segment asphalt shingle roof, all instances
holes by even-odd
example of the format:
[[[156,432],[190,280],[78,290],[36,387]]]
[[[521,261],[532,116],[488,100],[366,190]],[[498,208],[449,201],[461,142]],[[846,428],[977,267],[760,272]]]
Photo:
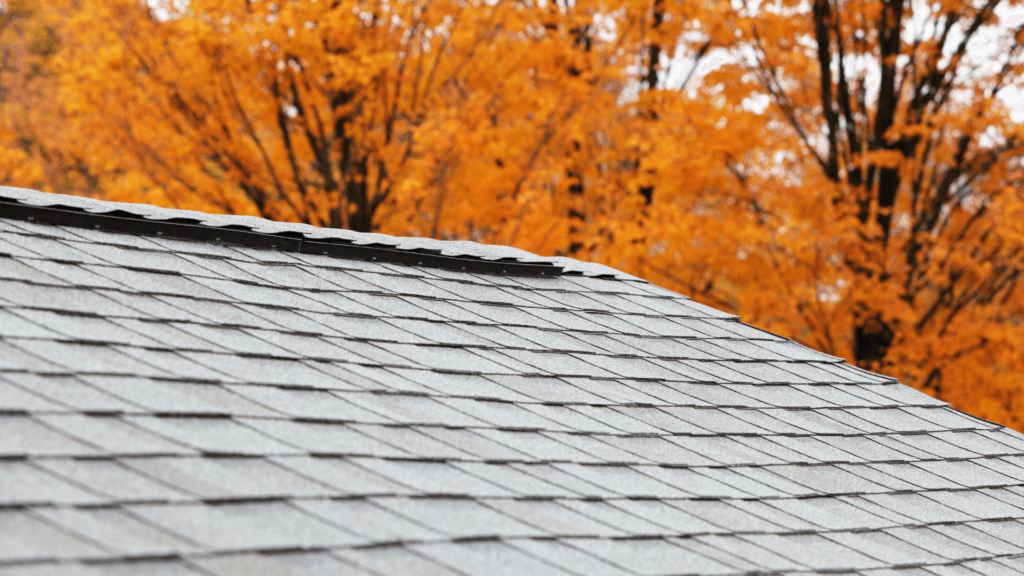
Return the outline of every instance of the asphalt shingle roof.
[[[1024,435],[963,413],[896,382],[744,324],[736,318],[607,267],[471,243],[399,238],[83,199],[0,188],[0,576],[135,574],[469,575],[856,574],[875,576],[999,575],[1024,573]],[[309,241],[364,249],[356,259],[304,252]],[[152,222],[183,226],[191,240],[155,235]],[[264,247],[215,242],[251,232]],[[506,273],[479,264],[531,265]],[[419,255],[440,257],[421,265],[401,263]],[[54,213],[73,225],[53,224]]]

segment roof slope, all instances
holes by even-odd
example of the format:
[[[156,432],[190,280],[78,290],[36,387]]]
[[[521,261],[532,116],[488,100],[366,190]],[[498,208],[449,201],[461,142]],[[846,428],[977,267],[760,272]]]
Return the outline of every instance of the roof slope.
[[[543,575],[849,573],[921,576],[1024,574],[1024,436],[970,416],[893,381],[743,324],[736,318],[608,268],[478,245],[363,236],[246,218],[213,217],[0,188],[0,576],[58,574]],[[464,262],[532,263],[554,272],[484,273],[386,262],[403,259],[382,248],[378,262],[206,241],[190,227],[350,245],[375,244],[405,254],[440,254]],[[195,241],[82,228],[91,221],[82,209],[140,226],[147,221],[180,224]],[[27,205],[77,209],[67,227]]]

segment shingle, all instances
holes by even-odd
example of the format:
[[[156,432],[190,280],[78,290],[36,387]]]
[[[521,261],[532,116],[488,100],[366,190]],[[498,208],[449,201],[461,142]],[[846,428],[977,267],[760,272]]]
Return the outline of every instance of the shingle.
[[[332,554],[370,570],[376,575],[385,575],[399,574],[411,576],[462,576],[453,570],[435,562],[402,546],[388,546],[364,549],[336,550]]]
[[[330,330],[330,335],[341,335],[357,339],[380,340],[392,342],[404,342],[417,343],[430,341],[422,337],[400,329],[376,318],[360,318],[349,316],[341,316],[301,312],[302,317],[310,319]]]
[[[111,415],[59,414],[61,415],[36,415],[37,419],[44,422],[50,427],[78,440],[100,447],[102,452],[109,454],[190,453],[194,451],[187,446],[150,433],[144,429],[133,425],[129,419]]]
[[[9,341],[21,349],[44,358],[59,358],[64,365],[72,364],[81,372],[134,375],[139,376],[170,376],[168,372],[151,365],[140,362],[109,347],[99,345],[37,340],[18,339]]]
[[[357,293],[348,292],[344,297],[333,293],[312,293],[309,297],[317,298],[343,312],[366,314],[379,316],[415,318],[440,321],[446,318],[430,311],[430,306],[418,306],[404,299],[392,295]]]
[[[144,337],[143,341],[148,340],[155,342],[160,346],[174,349],[213,350],[226,350],[214,342],[201,339],[175,327],[170,323],[158,321],[147,321],[135,319],[128,319],[118,318],[110,321]]]
[[[69,504],[92,504],[104,501],[99,495],[73,483],[46,472],[38,467],[28,463],[15,461],[11,462],[0,461],[0,506],[24,505]]]
[[[332,546],[362,543],[362,539],[332,527],[324,522],[280,502],[225,504],[216,506],[198,505],[159,506],[149,505],[128,507],[129,511],[153,524],[164,528],[200,544],[204,547],[238,549]]]
[[[327,485],[345,494],[354,495],[393,494],[403,494],[415,492],[409,486],[396,482],[354,464],[348,459],[334,456],[327,457],[288,456],[272,458],[273,461],[308,478]]]
[[[575,338],[563,331],[551,330],[541,330],[533,327],[521,326],[506,326],[504,330],[523,339],[530,341],[534,345],[526,347],[533,349],[569,351],[579,351],[599,353],[604,352],[601,348],[591,345],[581,338]]]
[[[908,543],[948,559],[959,560],[983,556],[986,552],[978,548],[964,543],[959,540],[943,534],[929,527],[914,528],[902,527],[886,529],[887,533]]]
[[[948,480],[925,471],[915,464],[907,463],[903,464],[895,463],[892,464],[880,463],[878,464],[872,464],[871,468],[881,471],[893,477],[908,482],[919,489],[942,489],[959,487],[959,485]]]
[[[67,409],[64,405],[48,400],[44,396],[34,393],[23,387],[7,381],[0,375],[0,406],[9,411],[63,411]]]
[[[647,519],[634,514],[620,507],[614,505],[618,500],[611,501],[591,499],[585,500],[571,499],[557,500],[560,505],[599,522],[633,536],[659,536],[665,534],[666,528]]]
[[[30,264],[37,262],[48,262],[42,260],[28,259],[24,261],[4,255],[0,255],[0,279],[56,286],[67,286],[72,285],[66,279],[43,272]],[[81,285],[81,281],[75,283]]]
[[[336,491],[323,484],[313,482],[262,458],[252,457],[247,458],[231,457],[226,458],[172,457],[168,458],[134,458],[121,460],[124,465],[177,490],[207,499],[226,498],[263,498],[289,496],[294,497],[339,495]]]
[[[4,377],[24,389],[44,397],[52,402],[59,403],[83,411],[109,412],[131,410],[134,406],[122,400],[102,392],[73,376],[51,375],[41,375],[26,373],[5,373]]]
[[[676,535],[710,533],[722,529],[706,521],[714,518],[705,519],[688,512],[673,503],[679,503],[679,500],[672,501],[648,499],[644,500],[621,499],[613,502],[612,506],[619,508],[635,516],[664,527],[671,533]]]
[[[651,396],[640,391],[634,386],[632,380],[614,379],[601,380],[579,377],[563,377],[562,379],[578,388],[596,396],[596,401],[586,403],[601,404],[664,404],[657,397]]]
[[[566,544],[556,540],[516,540],[505,544],[512,547],[523,551],[549,563],[563,568],[572,573],[586,574],[588,576],[619,576],[625,573],[625,569],[571,547]]]
[[[660,429],[607,407],[600,407],[581,405],[572,405],[570,409],[583,415],[608,425],[622,432],[634,434],[651,434],[664,433]]]
[[[154,299],[187,311],[205,323],[209,323],[236,326],[252,327],[257,328],[263,325],[264,321],[255,315],[229,303],[161,295],[147,299],[151,301]],[[193,321],[193,317],[189,317],[188,320]]]
[[[480,420],[452,409],[433,399],[420,396],[381,394],[346,394],[344,398],[355,405],[375,412],[393,421],[411,424],[429,424],[449,426],[479,426],[485,423]]]
[[[97,388],[155,412],[168,413],[188,413],[233,414],[243,416],[274,416],[282,413],[247,400],[219,385],[182,382],[160,381],[130,377],[108,376],[83,376],[84,380]]]
[[[517,336],[507,329],[509,327],[500,327],[492,325],[469,324],[461,322],[454,323],[450,324],[457,327],[461,330],[475,335],[488,341],[501,348],[520,348],[540,350],[545,348],[537,343]]]
[[[507,351],[512,358],[535,368],[532,372],[566,376],[582,376],[613,377],[613,374],[581,359],[566,354],[552,353],[540,353],[526,350],[520,351]],[[511,373],[506,370],[501,373]]]
[[[564,488],[555,485],[510,467],[505,461],[497,463],[469,462],[448,462],[452,467],[493,484],[509,492],[517,495],[542,498],[565,497],[571,497],[575,494]]]
[[[946,536],[958,542],[980,549],[989,554],[1018,554],[1024,549],[992,534],[988,531],[979,530],[980,527],[991,526],[996,523],[977,523],[973,527],[965,524],[951,524],[930,526],[929,528]],[[1014,523],[1010,523],[1011,529],[1015,528]]]
[[[104,307],[91,311],[110,317],[120,317],[142,319],[174,320],[194,322],[208,322],[210,321],[193,312],[186,301],[177,303],[187,306],[184,309],[177,305],[168,303],[158,298],[147,295],[130,294],[113,290],[97,290],[96,294],[106,299],[98,303]],[[118,313],[107,313],[110,308],[116,309]]]
[[[678,542],[681,546],[689,542],[698,542],[730,553],[726,560],[754,563],[751,568],[757,568],[774,571],[787,569],[791,570],[799,569],[800,565],[789,559],[782,557],[767,549],[735,536],[719,535],[707,535],[690,540]]]
[[[160,479],[147,477],[134,471],[117,461],[107,460],[58,459],[38,460],[35,465],[85,487],[98,494],[105,494],[109,498],[120,501],[178,501],[187,499],[191,496],[162,483]],[[126,459],[129,463],[135,459]]]
[[[436,398],[437,401],[464,414],[472,414],[476,418],[485,422],[490,426],[501,428],[534,428],[544,430],[567,430],[564,426],[558,423],[539,416],[512,403],[460,398]]]
[[[818,498],[784,499],[771,500],[766,503],[791,515],[814,523],[828,530],[844,530],[889,527],[891,523],[868,512],[857,508],[841,500],[825,497]]]
[[[616,494],[604,488],[600,487],[568,474],[548,464],[532,463],[514,464],[510,465],[515,469],[527,474],[541,479],[549,483],[562,488],[571,493],[588,497],[614,497]]]
[[[882,562],[870,558],[849,547],[829,541],[818,535],[744,535],[742,538],[815,569],[825,569],[829,570],[875,568],[885,566]]]
[[[168,377],[190,380],[211,381],[232,381],[234,378],[221,372],[218,372],[197,363],[175,352],[169,351],[117,346],[111,349],[133,360],[152,366],[160,366]]]
[[[463,451],[485,460],[521,460],[529,458],[524,453],[513,449],[505,444],[488,439],[474,431],[463,429],[457,429],[438,427],[428,427],[424,426],[415,428],[421,433],[456,447]]]
[[[786,465],[770,467],[772,472],[792,481],[804,485],[821,494],[878,493],[887,491],[879,485],[845,471],[835,466],[805,466]]]
[[[195,547],[186,540],[172,536],[135,519],[121,511],[113,509],[43,509],[35,513],[53,524],[76,533],[85,535],[109,549],[123,554],[147,555],[173,554],[192,551]]]
[[[552,421],[568,427],[577,432],[602,433],[616,433],[621,431],[591,417],[573,410],[568,406],[556,406],[540,404],[524,404],[523,408],[533,413]]]
[[[981,519],[1000,519],[1024,516],[1024,511],[1017,507],[998,500],[982,492],[970,491],[938,491],[928,493],[927,497],[954,509]]]
[[[984,432],[938,432],[931,435],[935,437],[975,453],[985,455],[1001,455],[1010,453],[1010,449],[1006,445],[996,441],[988,435],[990,433]]]
[[[135,332],[126,329],[108,320],[96,317],[78,315],[60,314],[48,311],[23,309],[16,312],[19,316],[47,329],[48,334],[41,333],[37,335],[27,334],[31,336],[51,336],[58,334],[70,339],[109,343],[115,343],[142,346],[159,346],[160,343]]]
[[[126,419],[144,429],[205,452],[218,453],[250,454],[255,455],[296,453],[295,449],[256,432],[229,419],[185,417],[164,418],[141,416],[131,416]]]
[[[952,522],[962,522],[972,520],[973,516],[964,513],[917,494],[870,494],[862,497],[866,500],[893,511],[919,521],[929,523]]]
[[[369,438],[378,440],[390,446],[399,447],[405,454],[430,459],[472,459],[473,456],[451,445],[441,442],[421,433],[413,428],[392,426],[387,426],[360,424],[353,424],[348,426]]]
[[[56,310],[73,313],[98,314],[105,316],[134,316],[131,310],[109,298],[104,297],[105,291],[97,291],[67,287],[55,287],[32,285],[0,279],[0,292],[5,300],[20,306],[35,308]]]
[[[367,458],[352,458],[351,461],[361,467],[388,479],[397,480],[409,485],[421,493],[432,494],[461,494],[480,497],[487,496],[510,496],[510,492],[479,478],[472,476],[445,463],[439,462],[382,460]]]
[[[444,534],[422,523],[413,521],[391,512],[386,508],[369,501],[351,499],[341,500],[318,499],[316,500],[301,500],[294,502],[294,506],[333,525],[343,527],[370,541],[434,540],[442,538]]]
[[[465,573],[487,573],[496,576],[518,576],[524,574],[540,576],[567,576],[567,572],[538,560],[502,543],[496,542],[475,542],[473,543],[416,545],[416,550],[425,555]]]
[[[438,533],[456,537],[501,536],[506,537],[542,535],[541,531],[472,500],[461,498],[375,498],[374,504],[417,523]]]
[[[448,346],[494,346],[495,344],[474,334],[447,323],[414,319],[390,318],[385,322],[398,328],[438,343],[444,344]]]
[[[961,486],[975,487],[1020,484],[1020,478],[1015,479],[998,473],[973,462],[967,461],[936,461],[934,462],[917,462],[917,466],[931,473],[951,481]]]
[[[281,306],[298,310],[322,313],[327,312],[336,312],[338,308],[309,292],[292,291],[264,285],[259,285],[208,278],[196,277],[195,282],[213,291],[219,296],[214,299],[252,305]],[[360,309],[343,309],[347,312],[364,312]]]
[[[170,273],[158,273],[107,266],[92,266],[86,265],[85,269],[96,275],[112,280],[120,284],[119,288],[134,292],[152,294],[162,294],[225,301],[235,300],[232,295],[213,290],[206,286],[201,279],[193,280],[187,277]]]
[[[813,462],[855,462],[860,460],[853,455],[827,443],[828,437],[817,438],[813,437],[801,437],[773,436],[770,441],[805,455]]]
[[[24,512],[16,510],[0,510],[0,534],[5,535],[0,540],[0,561],[39,560],[50,558],[87,558],[98,557],[108,554],[96,544],[90,543],[82,537],[68,534]]]
[[[71,436],[59,433],[55,430],[30,417],[17,415],[2,415],[0,419],[0,456],[34,456],[55,455],[72,456],[97,454],[99,450],[92,445],[75,439]]]
[[[101,259],[59,240],[38,236],[6,234],[0,234],[0,239],[16,246],[29,255],[50,260],[56,260],[80,263],[103,263]]]
[[[684,465],[694,466],[712,464],[717,462],[698,453],[684,448],[679,445],[664,438],[650,437],[623,437],[607,436],[599,438],[600,440],[635,455],[636,458],[661,464]]]
[[[190,563],[202,569],[204,574],[214,574],[218,576],[248,576],[254,574],[271,574],[275,576],[300,576],[326,574],[337,576],[368,576],[368,573],[325,552],[308,551],[279,553],[252,553],[221,555],[204,558],[189,558]]]
[[[887,564],[922,564],[942,562],[943,558],[899,539],[884,532],[875,532],[854,533],[848,532],[834,532],[824,536],[829,539],[870,556]]]
[[[331,388],[339,387],[336,380],[327,374],[312,368],[307,364],[294,360],[196,352],[183,352],[182,355],[198,363],[226,374],[234,379],[249,383],[281,384],[286,385]]]
[[[766,500],[729,500],[728,505],[758,519],[760,521],[779,528],[771,528],[760,530],[761,532],[782,533],[787,531],[809,533],[821,530],[817,526],[802,518],[787,513],[776,507],[770,506]]]
[[[719,409],[676,407],[664,407],[664,411],[684,421],[706,430],[719,434],[747,434],[751,433],[762,434],[768,431],[732,416]]]
[[[500,381],[507,376],[497,375],[486,378],[480,375],[437,372],[426,370],[419,370],[395,368],[394,372],[406,379],[431,388],[433,390],[444,395],[465,396],[483,398],[491,398],[509,401],[529,401],[530,397],[515,391],[513,387],[497,384],[494,380]]]
[[[773,407],[798,408],[798,407],[813,408],[830,406],[830,404],[790,386],[770,385],[756,385],[752,386],[746,385],[734,385],[728,384],[724,387],[736,392],[753,398]]]
[[[818,434],[857,434],[859,430],[830,418],[818,411],[812,410],[767,410],[766,412],[778,419],[802,428],[806,432]],[[831,438],[827,441],[834,446],[838,445]],[[770,428],[775,432],[783,431]]]
[[[653,466],[645,466],[641,468],[644,473],[657,479],[671,486],[677,486],[698,497],[750,497],[748,493],[703,475],[691,469]]]
[[[571,313],[553,313],[552,317],[561,322],[566,328],[623,334],[646,336],[654,334],[665,336],[681,335],[674,324],[667,331],[664,327],[672,323],[657,317],[628,314],[610,314],[580,311]],[[565,321],[571,316],[578,317],[589,323],[604,328],[589,328],[574,321]]]
[[[249,419],[243,421],[245,425],[259,431],[268,436],[311,453],[321,454],[389,456],[402,457],[411,454],[400,448],[378,441],[343,424],[337,423],[301,422],[273,419]]]
[[[617,448],[605,441],[610,436],[597,437],[585,434],[569,433],[545,432],[544,435],[595,457],[600,463],[640,463],[636,455]]]
[[[365,390],[422,394],[427,394],[434,391],[430,388],[398,375],[395,371],[379,367],[348,363],[311,362],[312,366],[341,380],[340,385],[331,387],[336,389],[349,390],[355,385]]]
[[[514,372],[503,365],[498,364],[468,350],[446,346],[430,346],[406,344],[389,344],[388,350],[412,361],[414,365],[421,365],[436,369],[493,374],[506,374]],[[403,364],[410,365],[409,361]]]
[[[692,552],[661,539],[639,539],[637,540],[575,540],[566,543],[620,566],[627,566],[632,570],[645,575],[666,574],[676,572],[681,566],[694,573],[707,574],[723,574],[734,572],[733,568]]]
[[[665,439],[697,454],[704,455],[708,458],[712,458],[722,464],[772,464],[782,462],[785,456],[773,447],[762,450],[754,446],[770,444],[767,440],[756,438],[701,437],[695,438],[680,436]]]

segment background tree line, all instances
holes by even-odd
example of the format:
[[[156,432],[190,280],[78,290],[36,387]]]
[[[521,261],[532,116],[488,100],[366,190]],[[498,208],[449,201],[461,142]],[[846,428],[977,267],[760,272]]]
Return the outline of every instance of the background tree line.
[[[603,262],[741,315],[749,322],[902,379],[965,410],[1022,428],[1020,382],[1024,375],[1021,274],[1024,264],[1024,194],[1021,190],[1021,100],[1024,29],[1019,0],[187,0],[7,0],[0,3],[0,182],[45,190],[387,233],[510,244],[543,254],[561,254]]]

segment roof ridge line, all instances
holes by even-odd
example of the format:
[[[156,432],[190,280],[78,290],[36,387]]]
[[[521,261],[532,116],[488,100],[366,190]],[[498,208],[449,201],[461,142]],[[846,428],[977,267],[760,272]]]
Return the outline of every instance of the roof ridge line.
[[[215,243],[238,244],[252,247],[369,261],[499,275],[546,277],[568,275],[648,282],[605,265],[561,257],[544,257],[510,246],[480,244],[472,241],[445,241],[428,238],[391,236],[378,233],[361,233],[348,230],[316,227],[308,224],[280,222],[251,216],[209,214],[197,211],[170,209],[148,204],[114,202],[5,186],[0,186],[0,210],[2,217],[74,227]]]
[[[114,211],[107,213],[93,213],[71,206],[39,206],[13,202],[0,196],[4,218],[79,228],[199,241],[220,244],[231,244],[289,252],[330,256],[348,259],[489,274],[528,276],[561,276],[565,269],[547,261],[535,262],[492,260],[469,254],[451,256],[414,250],[406,250],[374,245],[358,245],[349,240],[337,238],[310,239],[291,232],[270,233],[226,227],[205,226],[198,222],[182,222],[178,219],[154,220],[122,211]]]

